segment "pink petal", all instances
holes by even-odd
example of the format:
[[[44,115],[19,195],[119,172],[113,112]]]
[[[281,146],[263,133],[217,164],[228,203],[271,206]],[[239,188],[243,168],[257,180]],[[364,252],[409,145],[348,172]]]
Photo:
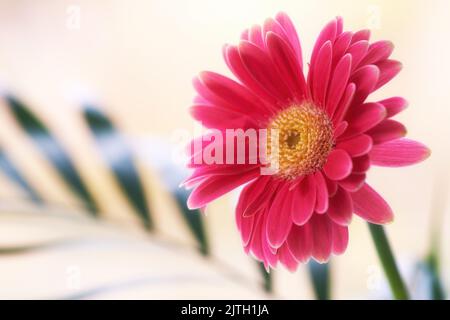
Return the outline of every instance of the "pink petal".
[[[244,164],[240,165],[236,164],[229,164],[231,165],[226,164],[214,165],[215,164],[209,165],[205,164],[204,166],[196,168],[192,174],[183,183],[183,185],[197,185],[197,183],[191,183],[201,180],[214,176],[240,175],[259,168],[259,165],[248,165]]]
[[[311,57],[311,65],[314,65],[315,61],[316,60],[320,50],[324,44],[328,41],[329,41],[333,43],[336,37],[337,33],[337,23],[336,19],[334,19],[328,23],[321,32],[318,37],[314,46]]]
[[[351,45],[347,51],[348,54],[351,54],[352,58],[352,66],[351,70],[353,71],[356,70],[360,63],[367,53],[369,47],[369,43],[366,41],[360,41]]]
[[[366,172],[369,170],[371,162],[370,163],[370,159],[368,155],[363,155],[365,156],[357,157],[352,159],[353,163],[353,171],[351,172],[361,174]]]
[[[245,201],[242,205],[242,216],[250,216],[255,214],[259,210],[255,210],[254,205],[256,201],[259,205],[264,203],[263,199],[267,199],[267,194],[264,192],[269,189],[273,191],[274,190],[273,186],[275,185],[270,177],[266,176],[261,176],[256,179],[250,183],[246,185],[246,187],[241,191],[241,196],[246,194]],[[260,207],[257,208],[260,209]]]
[[[190,108],[190,112],[193,118],[202,123],[202,125],[208,128],[228,129],[231,128],[241,128],[245,129],[250,127],[254,128],[259,126],[251,118],[241,114],[242,113],[237,113],[228,109],[224,108],[207,105],[195,105]]]
[[[313,213],[315,207],[316,201],[316,183],[315,179],[313,175],[308,175],[303,179],[295,190],[295,196],[293,197],[292,210],[292,218],[293,222],[297,225],[303,225],[309,220]]]
[[[323,215],[315,214],[311,219],[311,225],[313,237],[313,247],[312,254],[315,259],[320,263],[327,262],[330,256],[332,248],[332,230],[331,223],[327,215]]]
[[[347,138],[363,133],[379,124],[386,116],[386,111],[383,105],[376,103],[368,103],[359,105],[352,108],[347,112],[346,120],[349,124],[345,134],[341,137],[342,139]]]
[[[197,209],[202,207],[239,186],[254,179],[259,176],[260,173],[258,169],[256,169],[239,175],[219,176],[213,176],[208,178],[194,189],[190,195],[187,204],[190,209]]]
[[[241,235],[242,242],[244,247],[247,246],[251,238],[255,222],[255,215],[248,217],[243,217],[243,209],[247,200],[249,193],[245,192],[244,191],[249,188],[246,187],[241,193],[239,199],[236,209],[236,223]]]
[[[332,46],[330,41],[327,41],[320,49],[314,64],[311,64],[310,72],[312,73],[312,91],[313,97],[316,103],[320,106],[325,106],[325,99],[327,91],[331,69],[332,55]]]
[[[362,187],[364,183],[366,178],[366,174],[364,173],[353,173],[343,180],[339,181],[339,185],[344,189],[350,192],[354,192],[358,190]]]
[[[211,177],[209,176],[205,176],[193,177],[191,176],[180,184],[180,187],[183,187],[187,189],[188,190],[193,188],[199,185],[205,181],[208,180],[206,179]]]
[[[343,150],[339,149],[334,149],[329,155],[327,161],[324,166],[323,170],[327,176],[329,178],[333,180],[342,180],[350,174],[352,170],[352,161],[348,153]]]
[[[353,202],[354,212],[367,221],[371,223],[378,224],[385,224],[391,222],[393,219],[393,214],[392,210],[384,199],[374,190],[367,184],[364,184],[357,192],[351,193],[351,195]]]
[[[261,214],[256,217],[256,221],[254,226],[254,230],[250,241],[246,248],[246,252],[247,250],[251,251],[256,258],[261,261],[264,261],[264,254],[262,244],[262,233],[266,231],[263,228],[264,222],[266,218],[266,214]]]
[[[207,105],[211,105],[211,104],[208,100],[204,98],[200,95],[196,95],[193,100],[194,104]]]
[[[333,243],[332,248],[332,252],[337,255],[344,253],[347,247],[348,243],[349,236],[348,233],[348,227],[339,225],[334,223],[332,223],[332,241]]]
[[[288,192],[288,185],[286,184],[279,189],[275,197],[268,213],[267,220],[266,230],[268,243],[274,248],[279,248],[286,240],[289,234],[289,232],[292,226],[291,211],[292,206],[293,192]]]
[[[297,60],[299,64],[301,69],[303,69],[303,62],[301,45],[295,28],[290,18],[285,13],[281,12],[276,15],[276,16],[275,20],[281,25],[285,32],[290,44],[294,50],[296,54]]]
[[[235,211],[236,225],[239,231],[241,231],[242,223],[242,216],[243,218],[242,211],[243,211],[242,209],[243,205],[246,200],[246,196],[245,194],[241,192],[239,196],[238,202]]]
[[[267,19],[266,20],[263,27],[263,38],[265,38],[269,32],[274,33],[279,37],[285,41],[290,50],[293,54],[294,58],[299,65],[301,70],[303,70],[303,66],[301,49],[297,34],[295,28],[286,15],[281,14],[279,16],[281,19],[276,18],[275,20],[271,18]]]
[[[271,32],[274,33],[281,38],[286,42],[289,43],[289,39],[281,25],[275,20],[271,18],[269,18],[265,20],[263,27],[263,38],[266,39],[267,33]]]
[[[240,81],[260,98],[267,102],[268,105],[270,106],[276,103],[276,98],[272,95],[257,81],[252,76],[247,68],[244,64],[240,56],[238,49],[234,46],[225,45],[223,50],[224,54],[225,61],[230,69],[233,73]]]
[[[385,105],[384,106],[387,112],[387,117],[392,117],[404,110],[408,105],[408,103],[404,98],[400,97],[393,97],[377,102],[383,105]]]
[[[320,171],[317,171],[314,175],[316,182],[317,191],[316,192],[316,205],[315,210],[316,212],[321,214],[326,212],[328,208],[328,200],[329,198],[328,193],[328,189],[327,184],[324,177]]]
[[[384,121],[379,124],[374,128],[366,132],[372,137],[374,145],[383,143],[400,138],[405,136],[407,132],[404,125],[394,120],[389,119]]]
[[[378,63],[377,64],[378,69],[379,67],[380,72],[380,76],[377,84],[375,90],[381,87],[388,82],[393,78],[400,72],[402,68],[402,64],[398,61],[394,60],[385,60]]]
[[[356,86],[354,83],[350,83],[347,87],[343,96],[333,116],[333,124],[337,124],[341,122],[352,102],[356,91]]]
[[[326,107],[328,115],[333,115],[344,93],[348,83],[352,61],[351,55],[346,54],[337,64],[330,82],[330,87],[328,93]]]
[[[344,121],[343,121],[336,125],[336,126],[334,130],[334,138],[336,139],[338,138],[344,133],[348,126],[348,122]]]
[[[392,53],[394,48],[394,46],[392,42],[382,40],[384,41],[378,41],[371,44],[366,55],[360,64],[362,65],[369,64],[374,64],[387,59]]]
[[[214,104],[221,107],[229,109],[235,112],[250,115],[261,119],[263,115],[269,115],[270,111],[261,100],[252,93],[246,88],[238,83],[228,78],[213,72],[202,72],[199,76],[200,80],[209,91],[206,91],[197,86],[197,88],[203,96]],[[258,114],[262,114],[259,117]]]
[[[299,99],[306,97],[306,83],[301,68],[296,59],[292,50],[287,43],[273,32],[269,32],[266,36],[266,41],[269,53],[277,69],[290,88]]]
[[[426,146],[419,142],[404,138],[380,144],[374,147],[370,154],[372,164],[380,166],[393,167],[399,167],[411,165],[421,162],[430,156],[431,151]]]
[[[290,271],[293,272],[297,270],[299,264],[289,249],[287,244],[285,244],[280,248],[278,253],[280,262]]]
[[[372,148],[373,143],[371,137],[367,135],[363,134],[352,138],[338,142],[336,148],[345,150],[351,157],[357,157],[369,153]]]
[[[290,91],[285,85],[282,79],[276,70],[275,66],[263,50],[247,41],[241,41],[239,47],[239,53],[243,62],[247,69],[256,81],[272,95],[276,97],[279,101],[284,102],[290,98]]]
[[[307,262],[310,258],[313,244],[312,232],[310,224],[305,224],[304,226],[300,226],[294,225],[293,226],[287,240],[287,244],[290,251],[297,261],[303,263]]]
[[[343,189],[339,187],[335,195],[331,199],[330,197],[328,212],[328,216],[336,223],[343,226],[346,226],[350,224],[353,212],[353,207],[352,200],[349,193]]]
[[[266,218],[262,226],[263,233],[262,231],[261,233],[261,244],[262,250],[264,257],[264,262],[266,269],[269,267],[275,268],[277,264],[278,260],[278,258],[276,254],[276,250],[270,247],[267,237],[267,233],[263,231],[267,229],[268,218],[267,220]]]
[[[357,106],[364,102],[371,92],[372,93],[374,90],[380,75],[380,71],[376,66],[372,65],[368,65],[360,68],[356,71],[351,78],[351,82],[355,83],[356,87],[356,92],[352,104],[353,106]]]
[[[325,179],[326,181],[327,186],[328,194],[329,197],[333,197],[336,193],[338,188],[338,183],[334,181],[329,179]]]
[[[343,31],[343,18],[341,16],[337,16],[339,17],[336,17],[337,27],[337,31],[336,33],[338,37]]]
[[[333,65],[337,65],[336,64],[343,56],[346,52],[349,47],[352,37],[353,34],[350,32],[344,32],[337,37],[335,42],[333,45]]]
[[[240,228],[241,237],[243,246],[249,245],[248,244],[251,238],[255,223],[256,217],[258,216],[253,216],[249,217],[241,217]]]
[[[268,183],[266,183],[264,188],[259,192],[253,192],[251,198],[250,196],[247,202],[247,206],[244,209],[243,216],[250,216],[257,213],[265,207],[270,205],[268,204],[272,198],[273,194],[278,188],[280,183],[272,180],[267,176],[269,179]],[[262,184],[258,186],[258,190],[264,185]]]
[[[249,38],[249,31],[250,30],[246,29],[241,33],[240,39],[243,40],[247,40],[248,42]]]
[[[254,25],[249,31],[249,37],[248,41],[262,49],[265,47],[264,42],[262,35],[262,31],[261,26],[258,25]]]
[[[369,29],[364,29],[359,31],[358,31],[354,34],[352,39],[352,43],[354,43],[358,42],[362,40],[368,41],[370,39],[370,35],[371,33]]]

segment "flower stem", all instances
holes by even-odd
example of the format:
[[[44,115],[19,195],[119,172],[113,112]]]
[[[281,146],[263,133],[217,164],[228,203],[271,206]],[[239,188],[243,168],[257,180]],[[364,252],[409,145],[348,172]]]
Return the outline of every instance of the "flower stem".
[[[390,286],[393,294],[394,298],[400,300],[405,300],[409,299],[409,294],[398,270],[397,265],[384,230],[383,226],[368,223],[370,232],[376,248],[379,257]]]
[[[312,259],[308,264],[310,275],[316,299],[321,300],[331,300],[331,286],[330,271],[330,267],[329,263],[320,264]]]

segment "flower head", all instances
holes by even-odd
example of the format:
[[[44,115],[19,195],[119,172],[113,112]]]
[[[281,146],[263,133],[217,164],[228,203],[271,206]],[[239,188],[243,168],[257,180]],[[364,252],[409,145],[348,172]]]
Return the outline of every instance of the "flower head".
[[[312,257],[320,262],[327,261],[331,254],[340,254],[345,251],[348,241],[348,227],[354,213],[370,223],[385,224],[393,220],[393,213],[386,201],[366,183],[366,173],[372,165],[395,167],[410,165],[425,159],[430,152],[423,144],[404,138],[406,131],[405,126],[391,118],[407,107],[404,98],[394,97],[375,102],[366,102],[369,95],[391,80],[401,69],[401,63],[389,58],[394,47],[390,41],[369,42],[370,33],[367,29],[356,32],[343,31],[343,19],[337,18],[328,23],[319,35],[312,52],[307,75],[305,79],[301,46],[294,26],[286,14],[280,12],[275,19],[267,19],[262,27],[257,25],[243,32],[239,46],[226,45],[223,51],[225,60],[237,81],[212,72],[203,72],[193,82],[198,94],[191,109],[192,116],[208,128],[224,134],[228,129],[255,130],[266,129],[265,143],[258,143],[258,149],[264,148],[266,157],[257,156],[257,162],[250,153],[229,156],[216,151],[209,153],[221,161],[213,163],[190,163],[195,172],[184,184],[193,188],[188,205],[193,208],[203,207],[215,199],[239,186],[244,185],[236,209],[236,219],[245,251],[251,253],[268,267],[276,267],[279,261],[291,271]],[[214,145],[224,145],[230,140],[213,138],[209,134],[191,143],[200,145],[192,158]],[[269,175],[261,170],[276,163],[276,170]],[[238,163],[222,161],[226,158],[236,160],[240,155],[245,160]]]

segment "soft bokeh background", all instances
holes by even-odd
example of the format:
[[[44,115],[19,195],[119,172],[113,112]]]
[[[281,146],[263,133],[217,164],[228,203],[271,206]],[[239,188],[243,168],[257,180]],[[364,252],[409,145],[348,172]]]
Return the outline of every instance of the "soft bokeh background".
[[[243,29],[281,11],[288,12],[297,27],[306,58],[322,26],[336,15],[344,16],[346,30],[373,28],[372,39],[390,39],[396,46],[393,57],[403,62],[405,68],[394,81],[375,94],[373,99],[401,94],[410,101],[409,109],[399,117],[408,127],[408,136],[422,141],[433,150],[432,157],[424,163],[410,168],[396,169],[377,168],[371,171],[369,180],[391,204],[396,214],[395,222],[386,228],[404,273],[410,274],[411,265],[426,255],[430,244],[431,223],[434,219],[442,229],[442,272],[445,283],[450,282],[450,222],[446,202],[448,198],[450,115],[449,101],[450,45],[447,40],[450,29],[450,2],[446,0],[420,1],[345,0],[291,1],[232,0],[66,1],[5,0],[0,2],[0,80],[2,87],[10,89],[26,101],[59,138],[70,153],[93,194],[98,198],[106,220],[94,225],[83,218],[61,219],[61,215],[78,215],[60,205],[74,203],[74,199],[51,167],[35,149],[2,105],[0,109],[0,143],[28,179],[54,207],[40,218],[28,213],[34,209],[18,207],[15,200],[23,198],[21,191],[0,175],[1,214],[0,219],[0,241],[2,245],[57,238],[61,235],[83,237],[86,242],[23,254],[0,255],[0,298],[39,298],[70,297],[89,292],[88,297],[103,298],[262,298],[267,296],[259,289],[255,264],[244,255],[234,223],[233,210],[237,194],[228,195],[213,203],[207,210],[206,223],[213,253],[219,262],[211,263],[200,257],[185,244],[193,242],[189,233],[173,214],[174,209],[157,183],[144,152],[138,161],[162,236],[155,239],[144,234],[97,152],[77,110],[78,97],[89,95],[105,107],[128,137],[139,142],[155,136],[171,140],[182,130],[194,131],[194,124],[186,111],[194,94],[190,81],[197,72],[207,69],[229,74],[222,59],[221,48],[225,42],[235,43]],[[346,254],[332,259],[333,293],[334,298],[365,298],[386,296],[380,267],[365,224],[355,217],[350,229],[350,243]],[[301,267],[295,275],[280,269],[275,272],[275,298],[313,298],[305,267]]]

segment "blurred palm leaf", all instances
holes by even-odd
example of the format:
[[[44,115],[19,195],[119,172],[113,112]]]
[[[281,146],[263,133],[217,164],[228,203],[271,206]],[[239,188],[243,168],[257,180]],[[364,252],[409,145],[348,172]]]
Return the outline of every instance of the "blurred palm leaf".
[[[174,190],[174,196],[181,213],[194,237],[195,237],[198,243],[200,252],[204,255],[209,255],[209,246],[204,225],[203,220],[202,214],[199,209],[192,210],[187,207],[187,200],[189,196],[189,192],[187,190],[179,188],[180,189]]]
[[[84,118],[95,139],[100,152],[112,171],[123,193],[139,215],[148,229],[152,229],[153,225],[141,179],[134,163],[133,152],[123,137],[108,117],[98,109],[92,106],[86,106],[83,113]],[[72,163],[71,159],[57,140],[44,125],[26,106],[13,96],[7,96],[6,99],[13,115],[19,124],[35,143],[39,149],[54,166],[74,193],[81,198],[91,212],[97,212],[97,207],[93,198],[88,191]],[[209,254],[209,246],[200,210],[189,210],[186,203],[190,191],[178,188],[179,183],[183,178],[183,172],[169,161],[166,161],[166,165],[160,173],[164,183],[169,189],[187,225],[198,243],[200,252],[204,255]],[[39,195],[34,190],[26,181],[4,153],[0,153],[0,165],[8,177],[24,189],[34,201],[40,199]],[[173,181],[178,181],[175,186]]]
[[[439,261],[439,257],[436,251],[432,249],[432,251],[427,258],[425,262],[426,268],[429,273],[430,277],[431,296],[433,300],[445,300],[446,296],[445,291],[443,287],[442,282],[440,275]]]
[[[266,297],[249,276],[242,272],[241,268],[230,265],[214,256],[205,259],[191,250],[186,250],[186,245],[176,239],[164,236],[152,235],[148,237],[139,237],[125,229],[118,228],[112,223],[86,215],[84,210],[62,208],[51,204],[23,206],[24,204],[13,202],[6,211],[0,210],[0,223],[4,228],[19,226],[18,231],[28,230],[31,225],[36,232],[32,238],[14,237],[16,241],[0,242],[0,256],[3,272],[0,277],[0,298],[53,299],[101,299],[113,297],[119,298],[152,299],[183,298],[190,297],[207,299],[212,297],[258,299]],[[9,274],[4,267],[5,262],[14,262],[11,266],[23,271]],[[48,276],[66,274],[62,281],[48,283]],[[117,259],[126,259],[126,263],[115,263]],[[47,263],[44,267],[33,268],[34,263],[40,265]],[[77,278],[77,269],[82,273],[82,278]],[[92,259],[93,253],[97,259]]]
[[[96,141],[99,151],[113,173],[119,186],[129,202],[140,216],[146,228],[153,229],[154,223],[152,219],[143,187],[139,174],[135,166],[132,151],[124,139],[108,118],[99,110],[91,106],[85,106],[83,114],[88,126]]]
[[[133,162],[133,153],[127,142],[119,132],[109,117],[103,112],[92,106],[88,106],[84,108],[84,116],[104,158],[108,163],[111,169],[114,173],[119,184],[130,202],[140,214],[146,223],[151,222],[141,181]],[[170,160],[168,154],[162,161],[164,165],[155,167],[158,171],[161,179],[173,197],[177,205],[182,216],[196,240],[200,251],[204,255],[209,254],[209,247],[202,217],[200,210],[191,210],[187,207],[188,191],[178,187],[179,184],[183,178],[183,173]],[[152,145],[148,148],[157,149],[160,157],[164,157],[164,153],[163,149],[167,149],[167,146],[160,146]]]
[[[16,168],[2,149],[0,149],[0,168],[6,175],[10,179],[23,189],[27,194],[33,202],[40,203],[42,202],[42,198],[40,196]]]
[[[154,225],[147,202],[145,191],[134,160],[134,150],[106,114],[98,109],[91,105],[86,105],[83,110],[83,116],[96,142],[98,148],[104,160],[108,165],[126,198],[136,211],[147,228],[152,229]],[[12,96],[8,96],[7,101],[12,113],[19,124],[34,142],[38,148],[54,166],[73,192],[83,201],[91,212],[97,212],[96,204],[75,168],[69,156],[58,141],[38,118],[24,105]],[[159,165],[154,166],[175,201],[184,220],[198,243],[199,251],[204,255],[209,255],[209,246],[202,215],[201,210],[190,210],[186,205],[190,191],[178,187],[185,176],[184,168],[180,168],[171,161],[168,145],[159,145],[152,143],[145,148],[158,157]],[[317,299],[330,299],[330,276],[328,264],[321,264],[311,261],[309,264],[310,276]],[[8,177],[24,189],[34,201],[42,201],[37,193],[27,182],[0,149],[0,167],[4,170]],[[267,272],[263,265],[258,263],[264,289],[268,292],[273,292],[273,278],[271,273]],[[21,250],[13,250],[13,252],[21,252]]]
[[[209,255],[209,244],[201,210],[198,209],[192,210],[187,207],[187,200],[191,191],[179,187],[181,183],[187,174],[184,166],[178,165],[172,159],[172,146],[169,142],[156,138],[150,138],[143,141],[133,141],[135,150],[151,165],[152,169],[156,170],[164,186],[173,197],[178,207],[180,212],[190,231],[197,241],[199,250],[204,255]]]
[[[17,122],[28,135],[43,154],[53,165],[64,181],[69,187],[83,202],[92,214],[96,214],[98,210],[96,202],[87,189],[69,156],[60,143],[50,132],[48,129],[26,106],[13,96],[7,95],[6,100],[11,111]]]

